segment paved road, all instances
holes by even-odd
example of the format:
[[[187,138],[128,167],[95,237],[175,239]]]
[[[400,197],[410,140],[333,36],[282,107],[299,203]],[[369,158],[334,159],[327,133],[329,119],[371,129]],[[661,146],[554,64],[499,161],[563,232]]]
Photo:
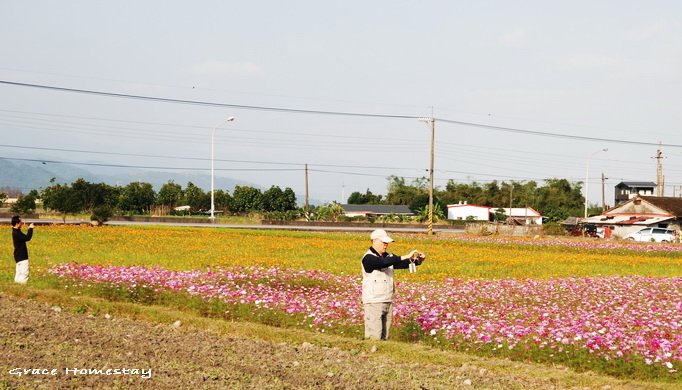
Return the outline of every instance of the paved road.
[[[105,225],[120,226],[127,226],[132,225],[136,226],[153,225],[212,228],[248,229],[265,230],[313,231],[348,232],[368,232],[374,230],[376,227],[366,226],[349,227],[347,226],[303,226],[285,225],[235,224],[174,222],[148,222],[126,221],[109,221]],[[392,227],[386,229],[392,232],[413,233],[427,233],[427,228],[401,227]],[[63,224],[62,220],[30,219],[23,219],[27,224],[32,222],[37,225]],[[463,229],[443,228],[436,227],[432,230],[437,234],[454,234],[463,233]],[[89,224],[91,221],[67,220],[65,224]],[[0,218],[0,224],[10,224],[10,218]]]

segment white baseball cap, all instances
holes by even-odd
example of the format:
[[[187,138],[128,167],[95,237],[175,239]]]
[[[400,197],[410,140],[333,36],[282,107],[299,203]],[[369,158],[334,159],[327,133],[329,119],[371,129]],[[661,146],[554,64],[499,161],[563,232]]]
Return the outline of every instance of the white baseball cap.
[[[385,243],[395,242],[394,241],[393,239],[389,237],[386,231],[382,229],[378,229],[373,231],[372,232],[370,236],[370,237],[372,241],[376,239],[380,240]]]

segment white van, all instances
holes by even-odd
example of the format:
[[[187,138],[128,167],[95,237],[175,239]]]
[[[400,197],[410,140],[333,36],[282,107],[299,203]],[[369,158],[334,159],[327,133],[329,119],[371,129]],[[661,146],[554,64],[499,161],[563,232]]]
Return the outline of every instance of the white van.
[[[678,242],[678,236],[677,231],[673,229],[663,228],[657,228],[645,228],[633,233],[628,234],[623,237],[624,239],[629,240],[640,242]]]

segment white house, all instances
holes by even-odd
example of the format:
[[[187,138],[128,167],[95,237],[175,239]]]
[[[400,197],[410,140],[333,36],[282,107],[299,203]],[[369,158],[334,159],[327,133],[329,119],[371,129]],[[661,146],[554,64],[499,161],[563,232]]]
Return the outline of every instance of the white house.
[[[534,224],[538,225],[542,225],[542,215],[537,211],[530,207],[522,208],[511,208],[511,213],[509,208],[497,207],[481,206],[469,204],[465,201],[458,204],[448,205],[448,220],[455,220],[492,221],[492,215],[499,209],[503,209],[506,216],[510,217],[518,223],[526,225]]]
[[[529,225],[533,224],[537,225],[541,225],[543,217],[539,212],[530,207],[524,208],[511,208],[511,213],[509,208],[494,208],[490,211],[494,213],[498,209],[502,209],[507,216],[512,218],[515,221],[523,225]]]
[[[448,214],[447,218],[450,220],[465,220],[490,221],[491,207],[485,206],[481,206],[469,204],[466,202],[459,202],[459,204],[447,205],[448,210]]]

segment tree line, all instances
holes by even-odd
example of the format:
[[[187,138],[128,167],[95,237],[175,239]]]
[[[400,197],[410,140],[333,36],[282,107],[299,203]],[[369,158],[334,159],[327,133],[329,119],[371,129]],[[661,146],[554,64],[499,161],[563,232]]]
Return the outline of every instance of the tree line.
[[[16,203],[12,205],[11,211],[19,213],[32,213],[36,208],[36,201],[42,201],[43,208],[57,212],[65,216],[69,214],[91,214],[94,220],[104,221],[113,215],[131,215],[150,214],[154,208],[161,208],[170,214],[189,213],[207,213],[211,206],[211,194],[190,182],[183,189],[181,185],[171,181],[164,183],[157,193],[149,182],[132,182],[125,186],[112,186],[105,183],[92,183],[80,178],[69,184],[58,184],[51,180],[51,185],[41,191],[31,190],[28,194],[19,196]],[[249,186],[236,186],[231,194],[227,191],[220,189],[214,191],[214,199],[215,211],[230,213],[244,213],[253,211],[266,212],[284,212],[297,209],[296,195],[291,188],[282,189],[276,185],[265,191]],[[189,206],[189,210],[175,211],[177,206]]]
[[[104,220],[113,215],[145,215],[159,208],[169,214],[200,213],[210,210],[210,193],[190,182],[184,187],[172,181],[168,181],[156,192],[150,183],[134,182],[122,187],[109,185],[105,183],[91,183],[83,179],[78,179],[69,184],[58,184],[52,179],[49,186],[40,191],[34,190],[25,195],[21,195],[12,207],[12,212],[29,213],[35,210],[37,200],[41,200],[44,208],[58,212],[65,216],[69,214],[91,214],[95,220]],[[457,183],[451,180],[444,187],[434,189],[434,214],[437,219],[444,219],[447,214],[446,205],[465,201],[477,205],[504,208],[511,207],[533,207],[551,222],[559,222],[570,216],[579,216],[583,214],[584,200],[581,190],[581,183],[572,183],[565,179],[546,179],[541,187],[534,181],[521,181],[478,183]],[[273,186],[264,191],[251,186],[236,186],[231,194],[227,191],[219,189],[214,192],[215,211],[233,214],[253,212],[285,213],[277,218],[290,218],[303,215],[308,219],[324,219],[327,214],[336,215],[343,212],[337,203],[310,208],[306,213],[297,207],[296,195],[292,189]],[[417,216],[426,216],[429,197],[428,180],[424,177],[407,182],[405,178],[389,175],[386,195],[374,194],[368,189],[365,193],[353,192],[347,199],[348,204],[379,204],[408,205]],[[176,206],[189,206],[190,211],[175,211]],[[587,212],[594,213],[602,211],[599,207],[593,206]],[[0,191],[0,201],[7,197]]]
[[[466,201],[470,204],[484,206],[504,208],[513,207],[531,207],[539,212],[551,222],[560,222],[571,216],[581,216],[584,211],[584,200],[581,183],[572,183],[565,179],[552,178],[544,180],[545,184],[540,187],[536,181],[521,181],[499,182],[495,180],[484,184],[476,182],[466,183],[457,183],[452,180],[448,181],[445,187],[434,189],[434,212],[443,215],[447,215],[447,205]],[[429,201],[428,181],[426,177],[415,179],[409,183],[402,177],[390,176],[388,180],[388,191],[385,196],[374,194],[368,189],[364,194],[360,192],[352,192],[348,199],[348,204],[389,204],[408,205],[412,211],[419,214],[423,212]],[[601,212],[601,208],[593,205],[587,212],[594,213]]]

